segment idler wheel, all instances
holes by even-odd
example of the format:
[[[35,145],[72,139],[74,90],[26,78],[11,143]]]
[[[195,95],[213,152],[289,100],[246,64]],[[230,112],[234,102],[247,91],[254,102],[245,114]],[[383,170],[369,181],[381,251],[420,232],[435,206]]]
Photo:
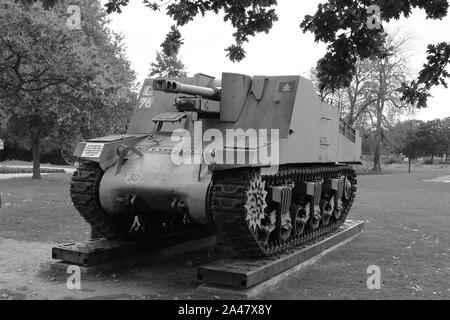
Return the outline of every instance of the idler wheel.
[[[352,184],[349,177],[347,176],[346,175],[344,182],[344,186],[343,195],[345,199],[345,200],[349,200],[351,196],[352,186]]]

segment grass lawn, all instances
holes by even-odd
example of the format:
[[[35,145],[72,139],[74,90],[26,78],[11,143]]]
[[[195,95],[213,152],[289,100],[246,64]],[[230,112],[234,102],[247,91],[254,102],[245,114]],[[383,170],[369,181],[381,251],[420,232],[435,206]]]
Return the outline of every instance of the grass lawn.
[[[70,179],[71,175],[67,174],[52,174],[42,176],[42,180],[35,181],[30,178],[20,178],[16,179],[0,180],[0,192],[2,195],[2,207],[0,210],[0,237],[16,239],[17,240],[45,242],[61,242],[85,240],[89,237],[89,227],[79,215],[72,205],[69,195]]]

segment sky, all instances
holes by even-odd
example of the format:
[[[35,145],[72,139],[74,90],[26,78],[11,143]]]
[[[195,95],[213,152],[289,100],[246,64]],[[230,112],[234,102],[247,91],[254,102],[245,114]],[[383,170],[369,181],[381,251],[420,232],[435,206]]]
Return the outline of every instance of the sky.
[[[199,17],[180,29],[184,40],[180,55],[189,75],[200,73],[208,74],[220,78],[222,72],[232,72],[253,75],[301,75],[308,78],[311,69],[324,54],[326,47],[324,43],[315,43],[312,33],[304,34],[298,27],[306,14],[314,14],[320,1],[316,0],[301,1],[293,0],[278,0],[277,12],[279,19],[268,34],[260,34],[252,38],[245,48],[247,55],[246,59],[238,63],[229,62],[224,49],[233,43],[233,29],[230,23],[224,22],[222,16],[210,13],[203,17]],[[159,12],[154,12],[144,6],[141,0],[134,0],[118,14],[110,14],[111,29],[122,34],[131,65],[138,77],[138,81],[142,83],[149,71],[149,67],[173,22],[170,17],[166,16],[163,9]],[[450,16],[440,21],[426,20],[424,11],[415,10],[409,18],[391,22],[387,27],[392,30],[398,30],[411,36],[411,71],[415,76],[426,61],[426,48],[428,44],[449,41],[450,27]],[[436,87],[430,92],[433,96],[429,101],[429,108],[416,112],[415,118],[426,121],[450,116],[450,90],[443,87]]]

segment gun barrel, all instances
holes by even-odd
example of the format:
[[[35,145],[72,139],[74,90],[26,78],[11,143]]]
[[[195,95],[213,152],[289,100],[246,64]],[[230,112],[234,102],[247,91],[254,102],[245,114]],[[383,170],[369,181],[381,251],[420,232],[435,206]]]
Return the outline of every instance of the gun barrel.
[[[214,88],[198,86],[184,84],[180,82],[162,79],[154,80],[153,87],[154,91],[161,91],[169,93],[177,93],[193,95],[197,96],[201,96],[211,100],[220,101],[221,97],[221,92],[220,88]]]

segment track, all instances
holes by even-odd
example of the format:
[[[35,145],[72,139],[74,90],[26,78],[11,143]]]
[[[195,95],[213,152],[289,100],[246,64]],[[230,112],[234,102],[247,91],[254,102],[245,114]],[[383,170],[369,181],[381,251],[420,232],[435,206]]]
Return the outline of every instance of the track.
[[[71,181],[70,194],[73,204],[80,214],[92,228],[93,237],[104,238],[114,238],[119,239],[123,238],[123,233],[111,216],[104,212],[100,204],[99,197],[99,187],[101,179],[103,175],[103,171],[97,163],[89,162],[84,162],[74,173]]]
[[[224,234],[227,241],[239,252],[245,255],[258,257],[262,256],[269,257],[273,256],[295,246],[307,243],[340,227],[345,221],[355,197],[357,180],[355,171],[350,167],[346,166],[312,167],[301,167],[289,166],[280,169],[276,175],[270,176],[262,176],[266,190],[271,186],[276,186],[309,181],[316,181],[320,179],[337,178],[342,175],[347,176],[351,184],[350,193],[348,199],[342,199],[343,210],[339,219],[333,219],[326,225],[321,221],[317,229],[307,228],[300,235],[292,233],[287,240],[276,239],[263,244],[259,240],[257,234],[250,229],[246,219],[247,213],[246,205],[248,194],[254,177],[261,174],[259,170],[237,170],[233,172],[218,172],[214,174],[209,200],[211,211],[219,227]]]

